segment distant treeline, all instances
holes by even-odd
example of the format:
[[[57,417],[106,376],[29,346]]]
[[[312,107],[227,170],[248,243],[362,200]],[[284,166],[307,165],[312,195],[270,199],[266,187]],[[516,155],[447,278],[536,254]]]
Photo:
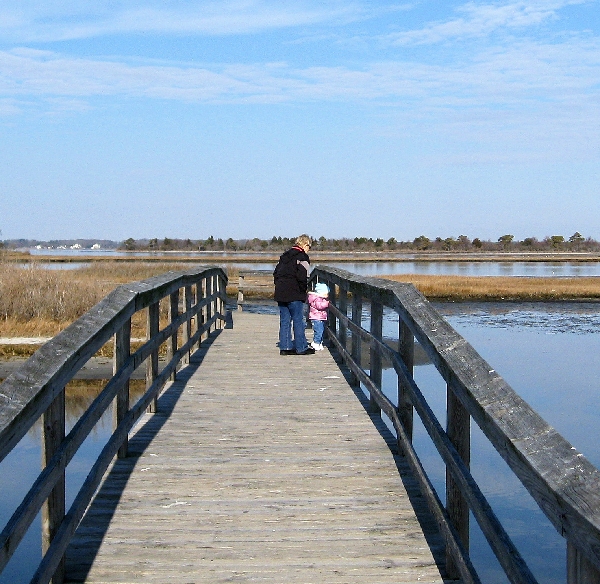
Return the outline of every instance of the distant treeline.
[[[577,232],[569,237],[558,235],[549,236],[540,240],[534,237],[528,237],[521,241],[509,234],[503,235],[494,241],[477,238],[471,239],[465,235],[444,238],[438,237],[431,239],[422,235],[411,241],[399,241],[392,237],[386,240],[379,238],[375,239],[366,237],[340,238],[313,237],[312,251],[336,251],[340,252],[363,251],[519,251],[600,251],[600,243],[592,238],[586,237]],[[143,239],[137,240],[130,238],[120,244],[118,248],[124,250],[189,251],[197,250],[205,251],[281,251],[293,245],[295,237],[274,236],[270,239],[255,238],[251,239],[216,238],[212,236],[201,240],[166,238]]]

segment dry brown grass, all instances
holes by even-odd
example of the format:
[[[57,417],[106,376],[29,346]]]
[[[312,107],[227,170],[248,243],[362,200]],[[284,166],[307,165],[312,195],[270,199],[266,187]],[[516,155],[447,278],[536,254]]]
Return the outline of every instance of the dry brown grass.
[[[82,315],[117,286],[124,283],[144,279],[170,271],[176,271],[190,268],[189,264],[171,263],[127,263],[107,262],[97,263],[89,267],[71,270],[49,270],[36,263],[32,263],[23,268],[7,262],[0,262],[0,336],[23,337],[53,336]],[[145,333],[145,315],[139,312],[132,322],[132,336],[142,337]],[[166,320],[167,306],[166,301],[161,304],[161,318]]]
[[[534,301],[578,300],[595,300],[600,299],[600,278],[588,277],[566,278],[553,278],[462,276],[431,276],[407,274],[385,276],[386,279],[397,281],[413,283],[427,298],[441,300],[511,300]]]

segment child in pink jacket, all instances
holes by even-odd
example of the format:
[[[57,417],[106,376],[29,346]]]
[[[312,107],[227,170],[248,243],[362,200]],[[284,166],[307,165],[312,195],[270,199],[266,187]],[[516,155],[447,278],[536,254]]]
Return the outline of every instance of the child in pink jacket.
[[[312,324],[314,334],[312,346],[316,351],[323,350],[323,338],[325,326],[328,316],[328,312],[329,302],[328,298],[329,290],[326,284],[319,283],[315,286],[315,290],[308,293],[309,314],[309,318]]]

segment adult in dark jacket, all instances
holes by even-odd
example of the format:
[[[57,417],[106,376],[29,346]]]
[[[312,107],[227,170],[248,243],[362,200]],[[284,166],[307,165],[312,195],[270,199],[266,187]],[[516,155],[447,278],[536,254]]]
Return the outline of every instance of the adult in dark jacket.
[[[281,355],[297,354],[302,355],[312,354],[316,351],[308,345],[305,332],[304,305],[306,301],[307,293],[308,277],[310,270],[310,262],[308,254],[312,241],[308,235],[303,234],[297,238],[293,247],[282,255],[274,271],[275,299],[278,303],[280,314],[279,345]],[[293,329],[293,342],[292,339],[292,327]]]

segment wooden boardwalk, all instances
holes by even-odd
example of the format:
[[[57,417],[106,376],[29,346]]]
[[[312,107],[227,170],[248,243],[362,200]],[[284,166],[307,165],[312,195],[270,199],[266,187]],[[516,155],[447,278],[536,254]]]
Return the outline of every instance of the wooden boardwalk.
[[[82,523],[67,553],[67,581],[97,583],[189,583],[212,582],[329,583],[444,582],[440,574],[444,551],[419,493],[382,422],[365,412],[366,400],[348,385],[345,371],[327,350],[311,356],[280,356],[276,345],[278,321],[277,316],[235,313],[233,327],[221,331],[178,375],[178,381],[169,386],[159,400],[159,413],[142,417],[130,442],[130,456],[115,463]]]

